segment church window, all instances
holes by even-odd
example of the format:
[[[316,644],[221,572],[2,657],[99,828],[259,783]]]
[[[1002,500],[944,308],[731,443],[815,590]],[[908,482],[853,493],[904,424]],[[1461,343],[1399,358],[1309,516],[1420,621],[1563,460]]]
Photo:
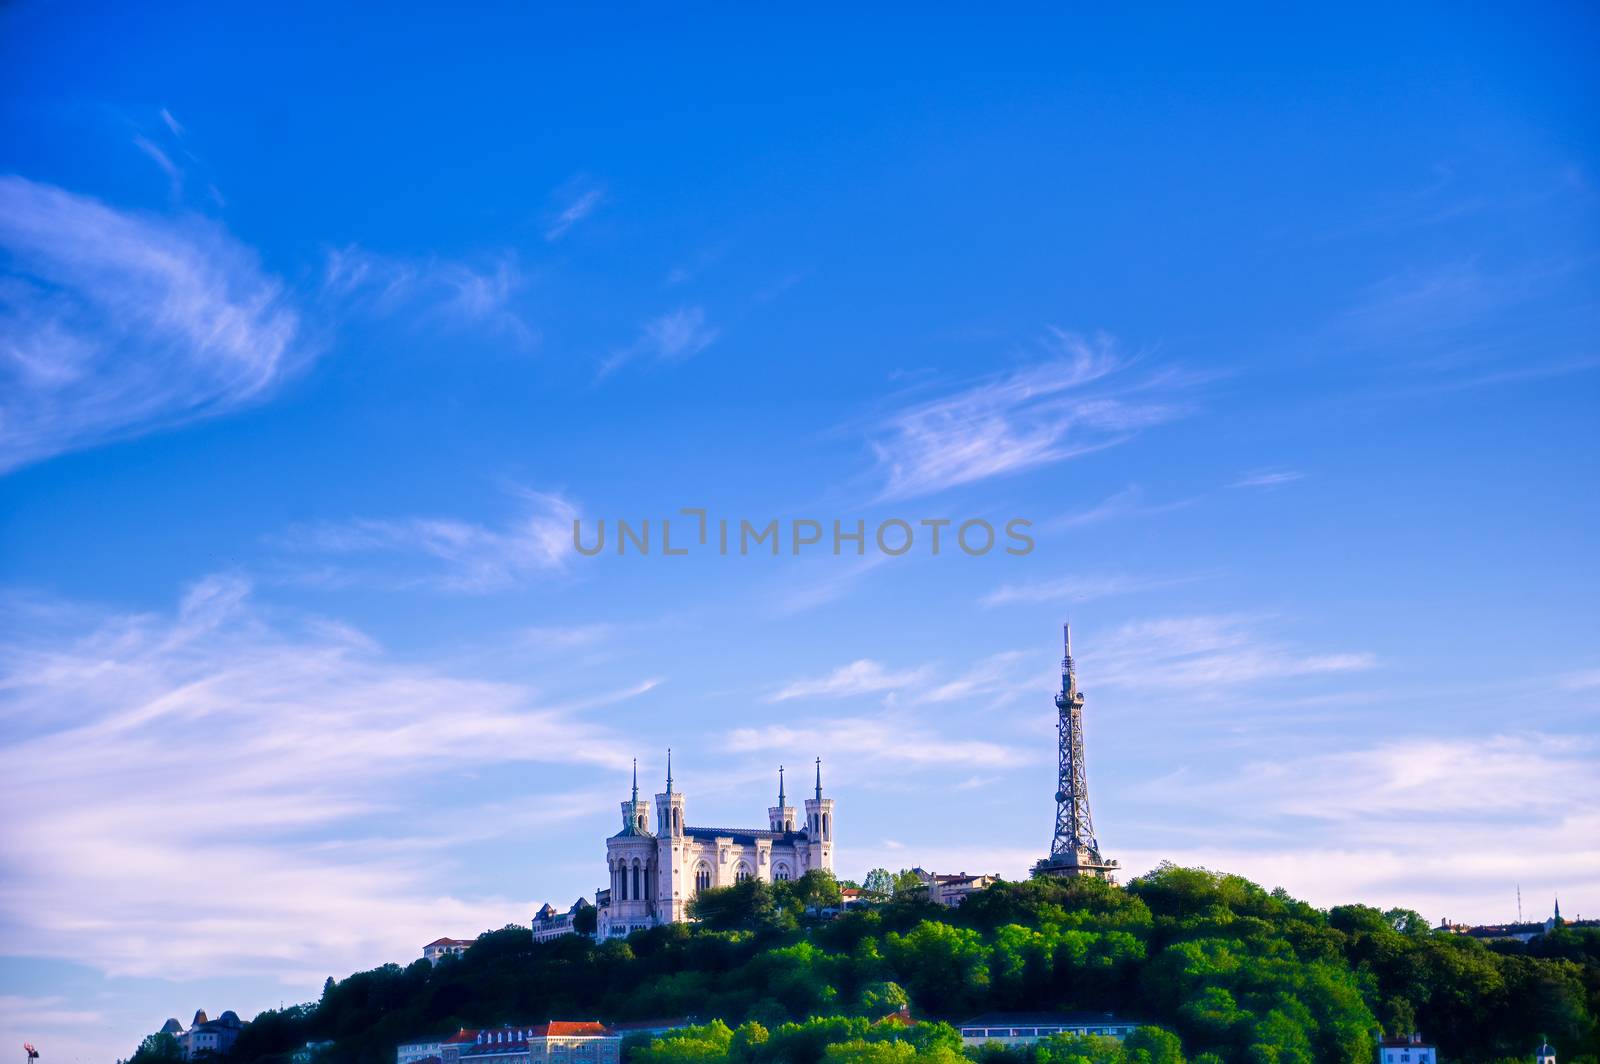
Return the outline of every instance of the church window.
[[[636,861],[632,867],[632,874],[633,878],[632,882],[633,896],[637,901],[640,895],[640,868]]]
[[[791,877],[791,872],[787,865],[780,864],[775,867],[775,879],[779,881],[788,881]]]
[[[697,893],[709,889],[711,885],[711,872],[709,866],[703,863],[696,867],[695,878],[695,885]]]
[[[829,838],[830,822],[830,818],[828,814],[824,813],[822,816],[822,833],[824,838]]]

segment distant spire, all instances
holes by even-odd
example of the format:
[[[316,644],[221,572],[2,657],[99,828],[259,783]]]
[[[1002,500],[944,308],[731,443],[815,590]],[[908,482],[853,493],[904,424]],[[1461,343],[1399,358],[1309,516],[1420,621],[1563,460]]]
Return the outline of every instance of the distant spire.
[[[673,784],[671,764],[671,748],[669,747],[667,751],[666,794],[670,796],[673,792],[672,788]]]
[[[1559,898],[1556,896],[1554,907],[1554,912],[1553,917],[1555,922],[1559,925],[1562,921],[1559,906]]]
[[[632,801],[637,805],[638,799],[637,766],[637,760],[635,757],[632,762],[633,766],[632,775]]]
[[[1064,656],[1062,660],[1062,672],[1064,677],[1070,676],[1074,673],[1075,665],[1072,655],[1071,644],[1070,623],[1063,624]]]
[[[819,756],[816,760],[816,800],[822,801],[822,788],[820,770],[821,760]]]
[[[778,798],[778,805],[780,809],[786,806],[786,802],[784,786],[784,767],[780,765],[779,773],[780,777],[780,786]]]

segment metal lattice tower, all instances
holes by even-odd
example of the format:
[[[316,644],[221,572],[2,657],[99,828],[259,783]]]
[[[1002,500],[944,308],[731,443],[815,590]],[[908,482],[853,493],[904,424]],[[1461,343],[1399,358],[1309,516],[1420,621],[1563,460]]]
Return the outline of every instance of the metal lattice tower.
[[[1095,833],[1089,804],[1082,714],[1085,696],[1078,690],[1071,648],[1070,625],[1065,625],[1063,631],[1062,688],[1054,699],[1058,710],[1058,789],[1056,793],[1055,829],[1049,857],[1040,863],[1035,870],[1052,875],[1088,875],[1109,877],[1117,862],[1103,860]]]

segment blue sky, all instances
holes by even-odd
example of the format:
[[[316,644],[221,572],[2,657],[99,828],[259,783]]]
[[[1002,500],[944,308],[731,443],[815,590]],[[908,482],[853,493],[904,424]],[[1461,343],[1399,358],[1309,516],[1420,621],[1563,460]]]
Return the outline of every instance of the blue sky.
[[[1529,914],[1600,912],[1597,582],[1596,25],[1580,5],[1355,11],[1297,21],[1258,12],[929,18],[549,17],[515,8],[416,17],[292,7],[270,18],[199,6],[153,13],[22,3],[0,12],[0,709],[5,753],[0,1041],[34,1040],[53,1059],[110,1060],[168,1017],[313,999],[325,976],[416,956],[423,941],[496,927],[594,890],[632,757],[655,790],[669,744],[694,823],[760,823],[782,765],[823,758],[845,876],[879,865],[1020,874],[1049,844],[1059,623],[1072,619],[1089,723],[1091,788],[1102,847],[1133,874],[1167,858],[1240,872],[1324,905],[1357,899],[1472,922]],[[1033,551],[850,556],[576,556],[571,521],[668,519],[687,506],[737,521],[1031,520]]]

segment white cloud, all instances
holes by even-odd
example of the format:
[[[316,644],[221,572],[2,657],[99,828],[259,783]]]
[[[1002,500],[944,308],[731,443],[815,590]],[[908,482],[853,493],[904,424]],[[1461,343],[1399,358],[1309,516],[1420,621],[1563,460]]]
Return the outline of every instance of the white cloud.
[[[351,557],[363,564],[297,573],[299,578],[327,584],[364,583],[405,586],[431,586],[455,591],[486,592],[519,586],[534,578],[560,574],[573,557],[573,522],[579,517],[576,507],[558,494],[518,491],[525,512],[515,520],[494,527],[450,518],[360,519],[295,527],[282,540],[294,552]]]
[[[1009,651],[988,656],[954,678],[935,685],[918,697],[930,703],[966,702],[989,696],[989,708],[1011,700],[1028,687],[1038,674],[1039,656],[1031,652]]]
[[[697,354],[716,340],[720,330],[707,324],[703,309],[697,306],[683,306],[645,322],[633,344],[611,355],[601,366],[599,376],[604,378],[631,361],[643,357],[662,362],[679,362]]]
[[[1234,774],[1201,780],[1184,775],[1147,784],[1148,796],[1159,806],[1201,802],[1211,811],[1208,826],[1226,825],[1225,835],[1211,846],[1134,851],[1121,855],[1129,867],[1149,867],[1163,858],[1238,873],[1322,905],[1351,902],[1416,908],[1429,917],[1484,922],[1513,920],[1516,887],[1546,915],[1551,894],[1561,892],[1567,912],[1600,906],[1600,748],[1591,737],[1528,733],[1482,737],[1403,737],[1358,748],[1256,762]]]
[[[726,739],[726,750],[742,753],[795,749],[824,737],[832,751],[830,762],[843,767],[844,774],[856,778],[873,775],[864,769],[889,763],[911,766],[958,765],[969,767],[998,767],[1015,765],[1029,760],[1011,748],[985,740],[950,738],[934,733],[924,725],[898,716],[835,718],[810,722],[798,728],[782,724],[732,730]]]
[[[1181,500],[1159,504],[1144,504],[1143,499],[1143,490],[1135,484],[1084,510],[1066,514],[1037,523],[1036,527],[1041,532],[1062,529],[1081,527],[1123,518],[1154,515],[1186,507],[1192,504],[1194,500]]]
[[[364,639],[342,640],[333,626],[311,626],[255,607],[246,584],[224,576],[197,584],[174,615],[100,616],[85,626],[80,611],[42,610],[0,647],[6,681],[0,688],[1,751],[9,767],[0,785],[7,816],[0,834],[0,859],[10,871],[0,887],[0,920],[11,955],[70,959],[115,975],[275,974],[297,984],[407,956],[444,927],[470,933],[526,914],[525,899],[453,897],[437,851],[458,836],[439,811],[419,817],[418,790],[444,775],[518,763],[586,764],[622,773],[616,738],[570,709],[537,705],[523,687],[466,678],[391,660]],[[554,795],[537,803],[552,816],[573,815]]]
[[[862,659],[840,667],[822,676],[793,681],[768,696],[767,702],[779,702],[802,698],[843,698],[885,693],[892,700],[899,692],[915,688],[917,701],[928,703],[962,702],[992,696],[990,707],[1009,700],[1030,681],[1036,679],[1036,656],[1019,651],[1006,651],[983,658],[965,671],[943,679],[939,678],[939,670],[930,665],[893,671],[870,659]]]
[[[1187,691],[1192,698],[1208,699],[1253,683],[1371,669],[1378,663],[1373,655],[1366,651],[1308,652],[1260,635],[1252,618],[1232,614],[1170,618],[1130,623],[1079,647],[1079,659],[1095,678],[1095,685],[1142,691]]]
[[[1568,690],[1587,690],[1600,687],[1600,668],[1591,670],[1582,670],[1566,674],[1560,677],[1558,681],[1562,687]]]
[[[1231,487],[1254,488],[1274,488],[1303,479],[1305,473],[1289,470],[1260,470],[1244,474],[1230,484]]]
[[[1415,908],[1435,923],[1443,917],[1475,923],[1513,920],[1519,883],[1529,918],[1542,920],[1559,894],[1564,914],[1600,914],[1600,747],[1591,737],[1528,733],[1470,738],[1409,737],[1299,757],[1277,757],[1228,772],[1183,773],[1138,784],[1142,812],[1096,804],[1098,834],[1106,855],[1121,862],[1123,883],[1167,861],[1242,875],[1269,888],[1278,886],[1318,906],[1354,903]],[[1009,878],[1024,878],[1045,847],[952,840],[947,833],[929,832],[898,845],[863,843],[845,855],[849,870],[917,864],[936,871],[997,872]]]
[[[1006,584],[981,598],[980,602],[985,608],[1015,603],[1084,602],[1171,586],[1185,581],[1174,579],[1140,578],[1112,574],[1092,576],[1073,577],[1022,584]]]
[[[354,245],[328,251],[322,280],[323,294],[347,308],[363,309],[377,315],[413,315],[424,324],[453,329],[481,326],[525,344],[536,343],[539,334],[518,309],[517,298],[531,281],[513,254],[503,252],[478,265],[436,257],[408,258],[382,255]]]
[[[545,231],[545,240],[552,242],[558,241],[571,228],[590,214],[605,200],[604,188],[579,182],[578,187],[569,189],[567,202],[552,218]]]
[[[134,135],[133,144],[155,163],[168,177],[172,195],[175,200],[180,197],[183,189],[184,173],[160,147],[141,135]]]
[[[1183,406],[1157,397],[1173,384],[1169,377],[1116,387],[1114,377],[1128,368],[1105,337],[1090,340],[1057,330],[1051,333],[1051,360],[977,383],[957,393],[904,407],[887,418],[873,447],[884,482],[882,499],[903,499],[935,493],[959,485],[1055,463],[1121,443],[1143,429],[1183,414]]]
[[[214,223],[195,217],[170,218],[119,211],[98,201],[16,176],[0,176],[0,243],[9,261],[0,281],[0,471],[84,447],[227,411],[263,398],[307,358],[298,318],[278,281],[262,271],[254,255]]]
[[[777,702],[800,698],[839,698],[882,692],[902,688],[921,681],[925,675],[925,670],[889,671],[875,661],[862,659],[841,667],[822,677],[793,681],[769,696],[768,701]]]

